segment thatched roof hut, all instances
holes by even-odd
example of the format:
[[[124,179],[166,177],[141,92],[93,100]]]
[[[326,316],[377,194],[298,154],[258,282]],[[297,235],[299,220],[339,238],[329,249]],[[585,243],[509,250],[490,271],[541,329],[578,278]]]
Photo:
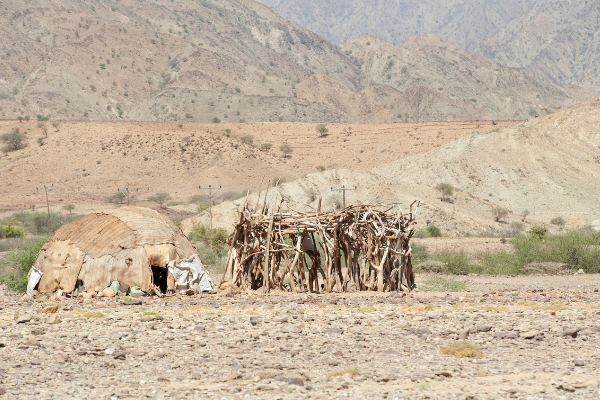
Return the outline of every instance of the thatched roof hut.
[[[93,289],[97,291],[102,290],[114,279],[129,286],[137,286],[144,291],[148,291],[152,283],[160,287],[162,292],[174,288],[174,277],[167,272],[166,265],[171,261],[190,257],[198,253],[187,237],[166,217],[153,210],[140,207],[123,207],[111,211],[94,213],[87,215],[59,228],[45,244],[35,260],[34,267],[44,272],[37,287],[39,292],[49,292],[61,289],[68,294],[75,289],[77,282],[81,281],[86,290]]]

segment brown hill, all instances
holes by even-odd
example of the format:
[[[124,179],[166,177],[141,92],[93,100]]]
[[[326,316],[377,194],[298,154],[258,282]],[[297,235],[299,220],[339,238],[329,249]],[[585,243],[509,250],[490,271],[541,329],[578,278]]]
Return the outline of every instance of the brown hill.
[[[598,34],[600,30],[600,0],[574,1],[555,0],[551,1],[538,1],[531,9],[512,21],[492,36],[481,42],[475,51],[493,59],[504,65],[523,68],[548,77],[554,82],[560,84],[570,83],[590,76],[596,78],[600,77],[600,38]]]
[[[320,195],[323,199],[323,208],[336,207],[341,201],[339,193],[330,191],[330,187],[357,187],[357,191],[349,192],[348,202],[368,202],[376,198],[397,202],[404,207],[416,199],[421,199],[418,219],[422,227],[432,223],[450,235],[503,233],[512,228],[508,223],[521,221],[523,212],[528,209],[527,223],[542,223],[553,229],[561,228],[549,223],[556,217],[564,217],[569,228],[600,224],[600,206],[597,200],[600,187],[600,98],[575,106],[561,109],[551,114],[483,135],[474,134],[462,137],[426,152],[376,167],[368,171],[336,170],[308,175],[296,181],[283,184],[280,190],[294,209],[308,210],[316,205]],[[215,211],[216,220],[225,227],[234,216],[240,201],[236,203],[222,203]],[[451,184],[455,189],[452,203],[440,201],[440,194],[435,187],[441,183]],[[506,208],[511,212],[499,223],[494,221],[492,210],[495,206]],[[205,216],[194,221],[205,221]],[[253,195],[251,205],[257,201]]]
[[[366,85],[383,85],[391,87],[395,91],[369,91],[373,100],[387,105],[406,120],[437,120],[447,118],[470,119],[477,115],[486,118],[514,118],[523,119],[542,114],[548,110],[571,103],[571,99],[563,90],[546,79],[521,69],[505,67],[490,59],[461,50],[437,35],[425,33],[411,38],[398,47],[372,36],[365,35],[346,41],[340,46],[343,51],[356,58],[361,67],[361,76]]]
[[[376,39],[358,38],[342,45],[344,52],[321,37],[286,21],[265,6],[250,0],[213,0],[185,3],[162,0],[141,3],[131,0],[114,3],[103,0],[53,0],[47,3],[25,4],[15,0],[0,3],[0,29],[3,51],[0,61],[0,113],[1,118],[48,116],[54,119],[73,120],[221,121],[229,122],[283,121],[306,122],[383,122],[452,119],[520,119],[567,103],[568,97],[557,87],[530,73],[503,68],[487,59],[460,51],[433,35],[420,35],[399,48]],[[369,39],[374,46],[364,48]],[[448,48],[445,56],[439,49]],[[388,68],[390,60],[397,66]]]
[[[105,197],[125,187],[139,189],[134,198],[142,201],[156,192],[168,192],[177,201],[187,201],[191,196],[200,194],[199,185],[223,185],[219,197],[225,192],[258,191],[280,177],[288,182],[319,170],[338,168],[368,169],[405,157],[423,152],[476,131],[485,133],[516,122],[451,122],[372,124],[348,124],[326,125],[329,131],[325,137],[319,137],[314,124],[281,123],[231,124],[175,123],[62,121],[56,130],[51,123],[0,121],[0,135],[18,128],[26,135],[27,148],[0,155],[0,210],[28,209],[31,204],[45,206],[45,197],[34,188],[54,184],[51,195],[52,204],[72,203],[100,207],[109,205]],[[282,144],[289,144],[294,151],[286,158],[279,149]],[[49,133],[46,139],[44,129]]]

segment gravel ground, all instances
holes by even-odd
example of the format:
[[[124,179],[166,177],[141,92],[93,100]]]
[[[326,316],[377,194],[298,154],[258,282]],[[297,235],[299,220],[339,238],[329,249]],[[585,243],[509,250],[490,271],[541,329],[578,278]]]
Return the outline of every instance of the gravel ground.
[[[527,399],[598,398],[600,318],[598,287],[559,286],[531,289],[507,288],[503,285],[481,285],[477,291],[445,292],[322,294],[221,295],[176,296],[169,299],[143,298],[140,304],[127,304],[121,299],[71,299],[23,301],[17,297],[5,295],[0,298],[0,398],[36,399],[215,398],[221,399],[288,398],[486,399],[517,398]],[[439,347],[465,339],[481,349],[482,357],[460,357],[442,353]],[[588,276],[590,282],[599,282],[599,276]]]

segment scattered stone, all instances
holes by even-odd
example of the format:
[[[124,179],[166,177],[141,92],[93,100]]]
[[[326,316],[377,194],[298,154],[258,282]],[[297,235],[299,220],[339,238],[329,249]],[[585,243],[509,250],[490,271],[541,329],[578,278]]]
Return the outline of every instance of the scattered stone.
[[[575,367],[576,366],[582,367],[585,366],[585,362],[582,360],[575,360],[574,363]]]
[[[496,331],[498,332],[494,332],[492,336],[495,338],[502,339],[504,339],[506,337],[506,333],[501,331]]]
[[[205,329],[206,328],[202,325],[197,325],[199,326],[194,327],[194,331],[201,332],[199,331],[204,331]]]
[[[30,362],[33,365],[41,365],[41,360],[38,358],[33,358],[35,359],[31,359]]]
[[[491,325],[485,324],[479,324],[481,325],[476,325],[475,330],[477,332],[487,332],[491,331],[492,327]]]
[[[31,346],[38,346],[39,348],[40,344],[39,341],[33,337],[31,337],[26,341],[26,345]]]
[[[108,306],[108,304],[104,301],[98,301],[94,303],[94,307],[98,309],[105,308],[109,307]]]
[[[57,324],[61,322],[61,320],[58,314],[53,314],[49,316],[45,321],[46,324]]]
[[[32,315],[30,314],[25,314],[23,315],[19,315],[16,319],[16,323],[27,323],[31,321],[32,319]]]
[[[563,337],[569,337],[576,338],[578,334],[578,332],[582,329],[578,327],[572,328],[565,327],[563,331],[560,336]]]
[[[115,353],[115,349],[113,348],[109,348],[105,349],[105,354],[108,355],[113,355]]]
[[[109,287],[105,288],[102,291],[106,297],[115,297],[116,294],[115,293],[113,289]]]
[[[261,318],[257,316],[251,316],[250,319],[250,323],[254,326],[255,326],[261,323]]]
[[[226,380],[228,381],[237,380],[235,379],[240,379],[242,376],[243,375],[239,372],[237,371],[233,371],[227,376]]]
[[[33,297],[26,294],[22,296],[19,301],[24,302],[33,301]]]
[[[560,390],[568,392],[575,392],[576,389],[572,386],[567,384],[563,385],[564,384],[561,384],[557,386],[557,390]]]
[[[521,334],[520,336],[525,339],[533,339],[537,334],[538,336],[539,332],[538,330],[530,330],[532,331],[528,331]]]
[[[59,355],[56,360],[57,362],[62,363],[66,362],[68,359],[69,358],[65,355]]]
[[[157,318],[156,317],[155,315],[142,315],[140,319],[142,323],[143,322],[148,322],[153,321]]]
[[[450,372],[446,371],[439,371],[434,374],[438,376],[452,377],[452,374]]]
[[[181,328],[181,325],[177,323],[172,323],[167,326],[171,329],[177,329]]]

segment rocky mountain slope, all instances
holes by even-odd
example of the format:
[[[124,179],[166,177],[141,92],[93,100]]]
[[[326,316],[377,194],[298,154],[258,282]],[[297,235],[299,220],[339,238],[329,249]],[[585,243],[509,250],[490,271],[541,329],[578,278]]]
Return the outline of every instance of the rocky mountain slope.
[[[410,37],[425,32],[431,32],[443,37],[456,46],[470,51],[482,40],[486,38],[526,11],[534,4],[536,0],[508,0],[500,2],[491,0],[456,0],[452,1],[424,0],[409,1],[405,0],[332,0],[328,1],[308,0],[260,0],[285,18],[301,26],[316,32],[334,43],[338,43],[365,34],[375,35],[391,43],[400,44]]]
[[[551,0],[549,1],[539,1],[528,11],[513,20],[492,36],[482,41],[474,51],[494,59],[504,65],[524,68],[548,77],[554,82],[560,84],[571,83],[590,76],[600,78],[600,0],[573,1],[569,0]]]
[[[0,3],[0,117],[36,116],[63,119],[230,122],[276,121],[365,123],[452,119],[512,119],[525,118],[569,103],[570,99],[561,89],[528,72],[503,68],[487,59],[459,51],[434,35],[420,35],[397,48],[380,40],[360,38],[336,47],[318,35],[288,22],[263,5],[250,0],[158,1],[141,3],[130,0],[115,2],[108,0],[47,0],[31,4],[16,0],[7,0]],[[442,55],[441,47],[454,56]],[[477,70],[487,72],[483,80]],[[478,94],[485,91],[486,101]]]
[[[375,199],[398,202],[404,207],[416,199],[420,199],[419,220],[422,225],[434,224],[450,235],[480,234],[507,230],[510,222],[520,222],[524,211],[530,211],[526,221],[549,225],[550,220],[559,216],[565,219],[569,227],[599,224],[600,210],[596,196],[600,191],[600,98],[579,105],[563,109],[499,131],[481,135],[466,136],[423,153],[395,161],[366,171],[338,170],[308,175],[299,180],[283,184],[280,190],[293,208],[305,210],[316,207],[319,196],[323,198],[323,206],[327,208],[339,206],[340,200],[338,193],[331,192],[330,187],[342,185],[359,188],[348,195],[348,202],[369,202]],[[224,203],[215,210],[218,222],[226,227],[234,217],[236,209],[245,199],[234,203]],[[452,203],[441,201],[440,194],[434,187],[440,183],[450,183],[455,189]],[[495,222],[491,212],[494,207],[504,207],[511,212],[501,223]],[[250,204],[256,204],[257,200],[256,195],[250,199]]]

